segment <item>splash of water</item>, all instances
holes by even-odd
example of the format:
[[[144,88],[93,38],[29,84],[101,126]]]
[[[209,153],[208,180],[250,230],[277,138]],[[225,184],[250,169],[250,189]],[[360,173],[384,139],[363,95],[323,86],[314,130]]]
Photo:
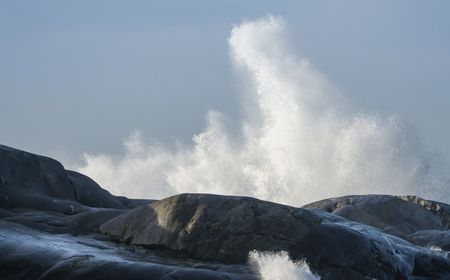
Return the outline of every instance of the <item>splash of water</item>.
[[[288,255],[285,251],[274,253],[265,253],[256,251],[252,251],[249,255],[249,261],[252,266],[258,271],[261,276],[261,280],[283,280],[287,279],[294,280],[316,280],[320,278],[312,273],[306,263],[301,261],[297,262],[290,260]]]
[[[269,16],[257,21],[245,22],[233,28],[229,38],[230,53],[237,69],[251,81],[251,90],[247,93],[252,101],[241,123],[241,130],[239,136],[231,136],[227,131],[221,113],[212,111],[208,113],[208,122],[206,130],[194,136],[192,145],[179,145],[173,148],[154,142],[146,142],[138,132],[125,141],[125,151],[123,156],[85,154],[83,164],[75,169],[90,176],[113,193],[135,197],[159,198],[183,192],[202,192],[223,194],[246,195],[293,205],[298,205],[327,197],[351,194],[381,193],[390,194],[414,194],[441,200],[450,198],[447,188],[443,187],[445,181],[434,166],[434,162],[421,148],[419,143],[404,123],[394,117],[383,118],[377,115],[359,114],[343,114],[339,99],[323,77],[304,59],[299,59],[292,55],[288,45],[284,40],[285,25],[282,19]]]

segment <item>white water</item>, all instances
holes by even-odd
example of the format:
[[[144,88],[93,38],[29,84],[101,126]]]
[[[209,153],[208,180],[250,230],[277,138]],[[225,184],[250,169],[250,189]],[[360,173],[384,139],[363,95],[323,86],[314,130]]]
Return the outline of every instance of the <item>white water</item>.
[[[298,205],[324,198],[350,194],[382,193],[387,194],[416,194],[424,197],[446,201],[450,197],[446,182],[436,167],[435,160],[422,150],[418,141],[403,122],[393,117],[381,117],[376,115],[344,113],[339,97],[322,76],[305,60],[294,56],[284,39],[285,25],[282,19],[269,16],[260,20],[242,23],[232,29],[229,39],[230,53],[239,74],[244,75],[244,80],[250,81],[249,91],[244,93],[251,100],[240,123],[241,129],[239,135],[230,136],[223,122],[223,116],[218,112],[209,112],[207,128],[202,132],[194,136],[192,144],[167,147],[153,140],[146,140],[137,131],[125,141],[124,155],[107,155],[85,154],[83,164],[74,168],[90,176],[114,194],[145,198],[159,198],[183,192],[203,192],[223,194],[247,195],[293,205]]]
[[[288,254],[284,251],[276,253],[264,253],[255,251],[251,251],[249,255],[249,261],[252,266],[258,271],[261,276],[261,280],[316,280],[320,278],[312,273],[309,268],[307,264],[303,262],[294,262],[290,260]]]

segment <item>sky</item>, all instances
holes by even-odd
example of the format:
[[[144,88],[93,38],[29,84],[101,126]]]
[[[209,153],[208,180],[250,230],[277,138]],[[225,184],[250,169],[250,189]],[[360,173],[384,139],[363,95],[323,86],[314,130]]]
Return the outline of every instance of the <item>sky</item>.
[[[82,153],[119,153],[124,139],[137,129],[147,136],[169,144],[175,141],[190,142],[191,136],[205,128],[205,115],[208,110],[217,110],[232,119],[238,119],[241,112],[240,84],[230,61],[227,39],[233,25],[270,14],[285,18],[289,31],[289,39],[297,55],[305,58],[319,71],[350,101],[353,111],[397,116],[408,122],[429,150],[450,159],[450,130],[448,126],[450,99],[450,1],[257,1],[119,1],[115,0],[101,1],[39,1],[1,0],[0,6],[0,143],[37,153],[56,157],[64,161],[76,160]]]

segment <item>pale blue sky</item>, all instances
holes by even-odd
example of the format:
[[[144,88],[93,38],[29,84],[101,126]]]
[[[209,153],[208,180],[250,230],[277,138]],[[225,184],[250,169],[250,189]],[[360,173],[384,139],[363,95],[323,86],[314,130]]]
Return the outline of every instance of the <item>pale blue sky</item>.
[[[412,124],[428,149],[450,156],[450,110],[450,1],[223,1],[222,5],[213,1],[56,1],[34,1],[0,0],[0,143],[43,154],[77,156],[83,151],[112,153],[121,151],[121,141],[137,128],[147,136],[168,142],[178,139],[188,142],[193,135],[205,127],[205,114],[210,109],[218,110],[235,119],[240,111],[237,85],[233,75],[228,55],[227,37],[232,25],[247,19],[256,19],[269,13],[284,17],[290,30],[290,40],[299,54],[306,58],[321,72],[352,102],[354,111],[377,112],[383,115],[396,114]]]

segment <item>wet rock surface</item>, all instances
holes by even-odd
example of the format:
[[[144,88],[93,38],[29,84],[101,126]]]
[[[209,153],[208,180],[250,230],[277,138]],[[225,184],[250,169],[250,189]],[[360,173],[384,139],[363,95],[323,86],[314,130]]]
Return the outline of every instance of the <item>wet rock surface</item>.
[[[246,266],[230,266],[218,264],[210,264],[187,260],[183,261],[167,257],[162,257],[149,250],[116,244],[111,242],[97,239],[93,236],[81,236],[75,237],[68,234],[51,234],[31,229],[27,227],[4,221],[0,221],[0,275],[0,279],[187,279],[215,279],[219,280],[232,279],[256,279],[254,273]]]
[[[444,203],[426,200],[415,196],[366,195],[353,195],[327,199],[307,204],[302,208],[318,208],[350,220],[375,227],[387,233],[398,236],[403,238],[419,231],[432,230],[446,231],[449,227],[450,206]]]
[[[449,221],[450,208],[447,204],[410,196],[367,195],[332,198],[312,203],[300,208],[259,200],[254,198],[205,194],[181,194],[157,201],[113,196],[85,175],[67,170],[55,160],[0,145],[0,253],[0,279],[260,279],[258,273],[248,265],[248,253],[253,250],[272,252],[286,251],[292,260],[305,260],[313,272],[325,279],[450,279],[450,261],[448,253],[450,248]]]

